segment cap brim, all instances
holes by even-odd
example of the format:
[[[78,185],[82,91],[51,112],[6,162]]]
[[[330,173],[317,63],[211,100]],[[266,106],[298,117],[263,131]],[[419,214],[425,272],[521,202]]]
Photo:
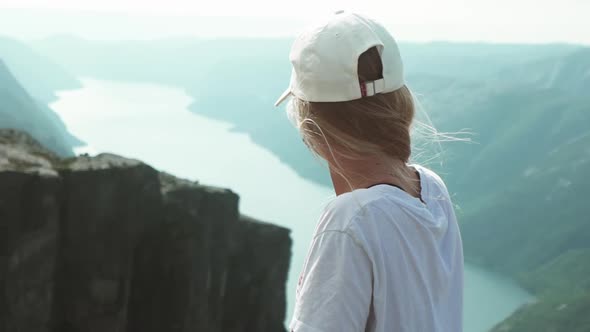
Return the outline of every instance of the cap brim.
[[[292,95],[292,94],[289,87],[278,99],[275,103],[274,106],[276,107],[278,106],[288,98]]]

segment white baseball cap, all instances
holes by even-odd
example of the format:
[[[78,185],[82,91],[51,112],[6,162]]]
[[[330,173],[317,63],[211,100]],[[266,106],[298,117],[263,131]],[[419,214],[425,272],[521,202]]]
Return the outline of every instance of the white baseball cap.
[[[289,88],[278,99],[274,105],[277,106],[290,96],[294,96],[302,100],[312,102],[335,102],[355,100],[367,96],[395,91],[404,85],[403,65],[397,44],[394,39],[382,25],[374,20],[358,14],[339,11],[330,17],[327,21],[308,29],[298,36],[292,46],[289,58],[293,66]],[[372,47],[376,47],[380,53],[383,69],[382,78],[374,81],[360,83],[357,71],[359,56]]]

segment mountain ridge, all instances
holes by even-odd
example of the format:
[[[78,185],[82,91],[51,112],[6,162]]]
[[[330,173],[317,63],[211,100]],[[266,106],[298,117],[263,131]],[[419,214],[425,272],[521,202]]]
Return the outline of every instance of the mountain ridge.
[[[68,73],[56,63],[34,51],[24,43],[14,39],[0,36],[0,56],[11,70],[16,78],[25,88],[30,95],[44,104],[47,104],[57,99],[55,93],[58,90],[73,89],[81,87],[79,81]]]
[[[62,156],[69,156],[73,155],[72,147],[82,143],[66,131],[64,124],[54,112],[41,102],[36,101],[17,80],[1,57],[0,52],[0,101],[0,128],[12,128],[24,130],[28,130],[37,140],[42,141],[54,151]]]

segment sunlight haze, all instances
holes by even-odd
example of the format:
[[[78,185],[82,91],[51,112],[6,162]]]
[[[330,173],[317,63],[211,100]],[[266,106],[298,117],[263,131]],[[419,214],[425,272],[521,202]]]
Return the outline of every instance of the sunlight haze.
[[[235,36],[260,37],[293,36],[303,26],[316,18],[340,9],[362,12],[380,20],[392,30],[398,39],[412,41],[430,41],[435,40],[537,43],[560,42],[590,44],[590,24],[586,18],[590,10],[590,1],[576,0],[552,1],[510,0],[486,1],[479,0],[471,1],[460,0],[440,1],[384,1],[370,0],[361,2],[351,0],[329,1],[301,0],[295,2],[262,0],[240,1],[225,1],[153,0],[149,1],[129,0],[78,1],[70,0],[3,0],[0,4],[0,19],[3,23],[0,33],[28,39],[45,37],[52,34],[77,34],[84,37],[101,39],[134,38],[141,39],[191,35],[205,37]],[[97,28],[95,23],[108,16],[113,25]],[[76,31],[71,31],[71,26],[77,26]]]

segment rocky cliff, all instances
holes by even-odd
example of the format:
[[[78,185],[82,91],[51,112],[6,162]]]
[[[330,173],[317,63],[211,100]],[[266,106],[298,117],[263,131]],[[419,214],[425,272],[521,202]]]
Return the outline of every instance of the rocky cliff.
[[[10,130],[0,130],[0,270],[0,332],[75,332],[262,331],[284,331],[285,306],[285,286],[289,264],[291,242],[289,230],[241,216],[238,210],[238,196],[229,190],[209,187],[161,173],[138,161],[108,154],[61,159],[44,148],[26,134]]]

